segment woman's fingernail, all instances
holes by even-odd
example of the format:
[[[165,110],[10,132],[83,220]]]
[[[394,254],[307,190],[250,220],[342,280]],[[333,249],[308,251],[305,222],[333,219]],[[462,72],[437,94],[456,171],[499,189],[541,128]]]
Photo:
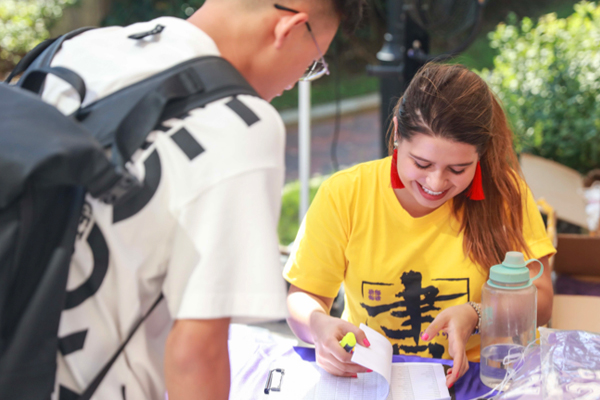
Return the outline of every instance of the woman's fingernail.
[[[373,372],[373,370],[369,369],[367,369],[368,374],[369,373]]]
[[[425,332],[423,332],[422,336],[421,334],[422,339],[427,341],[428,339],[429,341],[429,335]]]
[[[448,389],[452,388],[454,384],[454,382],[452,383],[448,386]]]
[[[449,370],[448,368],[447,375],[447,376],[451,375],[452,371],[452,368],[450,368]]]
[[[357,373],[356,375],[350,376],[353,378],[357,378],[358,377]]]
[[[363,344],[367,347],[371,346],[370,345],[370,343],[366,337],[364,340],[363,338]]]

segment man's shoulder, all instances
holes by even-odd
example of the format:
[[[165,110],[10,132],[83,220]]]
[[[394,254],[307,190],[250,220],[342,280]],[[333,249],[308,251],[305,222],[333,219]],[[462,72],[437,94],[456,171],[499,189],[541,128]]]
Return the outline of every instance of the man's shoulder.
[[[77,55],[99,59],[106,59],[111,62],[127,64],[139,58],[154,58],[154,63],[145,66],[149,69],[161,70],[164,65],[178,62],[195,56],[220,54],[217,45],[211,37],[199,28],[179,18],[171,17],[160,17],[149,21],[136,23],[126,26],[110,26],[88,30],[64,42],[59,55],[67,53],[77,60]],[[119,71],[106,71],[113,74]]]
[[[260,97],[248,95],[238,95],[225,104],[229,108],[250,127],[257,123],[262,122],[269,125],[271,128],[284,131],[284,126],[283,121],[275,108],[268,102]],[[256,114],[251,116],[250,111]],[[267,126],[263,126],[265,129]]]
[[[285,139],[283,123],[276,111],[269,103],[257,97],[246,95],[238,95],[225,98],[215,101],[201,108],[197,108],[182,116],[163,122],[164,129],[159,129],[165,133],[158,132],[156,142],[160,152],[167,156],[171,155],[173,160],[182,160],[175,169],[177,177],[173,179],[182,184],[182,189],[187,193],[201,193],[211,187],[243,174],[262,171],[275,171],[283,174]],[[180,155],[178,147],[187,152],[191,148],[196,149],[197,156],[190,160]]]
[[[52,66],[63,66],[75,71],[83,78],[88,89],[83,106],[94,102],[119,90],[144,80],[189,60],[204,56],[219,56],[220,53],[214,41],[205,32],[182,19],[170,17],[163,17],[153,20],[134,24],[124,27],[108,27],[89,30],[66,41],[52,61]],[[63,97],[72,95],[69,86],[51,77],[44,93],[44,100],[56,105]],[[159,25],[163,29],[158,34],[140,37],[156,29]]]
[[[210,103],[204,107],[193,110],[189,113],[186,123],[210,131],[224,131],[225,136],[231,136],[243,141],[252,141],[259,140],[272,133],[283,134],[285,129],[282,119],[271,104],[259,97],[245,94],[241,94],[220,99]]]

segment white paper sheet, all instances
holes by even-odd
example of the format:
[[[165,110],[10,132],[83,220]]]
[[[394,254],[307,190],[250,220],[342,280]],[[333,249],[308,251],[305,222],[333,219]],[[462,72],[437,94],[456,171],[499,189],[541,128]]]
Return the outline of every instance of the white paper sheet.
[[[308,362],[298,359],[273,364],[273,368],[284,368],[284,374],[281,380],[281,392],[272,391],[267,395],[263,393],[262,398],[274,400],[278,399],[293,400],[333,400],[386,399],[389,387],[386,381],[378,374],[372,373],[358,374],[358,378],[340,377],[329,374],[314,362]],[[278,387],[281,374],[275,374],[273,386]]]
[[[391,393],[387,400],[450,400],[450,395],[445,383],[444,367],[440,364],[430,363],[392,363],[391,382]]]
[[[370,344],[369,348],[359,345],[355,346],[352,361],[364,367],[372,370],[383,377],[386,382],[387,389],[384,397],[377,397],[377,399],[387,399],[391,380],[391,368],[393,353],[393,349],[389,341],[382,335],[364,324],[360,324],[360,328],[365,334]]]
[[[442,364],[428,363],[392,363],[393,349],[389,341],[382,335],[362,323],[360,327],[365,333],[371,345],[368,349],[359,345],[355,346],[352,361],[374,371],[373,372],[358,374],[358,378],[339,377],[329,374],[314,362],[306,362],[299,357],[275,363],[270,367],[284,369],[284,374],[281,380],[281,392],[272,391],[267,395],[263,394],[263,399],[308,400],[435,400],[449,400],[450,396],[445,384],[444,370]],[[279,386],[279,375],[273,385]]]
[[[365,334],[371,345],[369,348],[357,345],[354,350],[352,361],[367,368],[371,369],[382,376],[390,388],[384,399],[391,400],[434,400],[451,399],[445,383],[444,370],[442,364],[426,363],[392,363],[393,349],[389,341],[383,335],[362,323],[360,327]]]

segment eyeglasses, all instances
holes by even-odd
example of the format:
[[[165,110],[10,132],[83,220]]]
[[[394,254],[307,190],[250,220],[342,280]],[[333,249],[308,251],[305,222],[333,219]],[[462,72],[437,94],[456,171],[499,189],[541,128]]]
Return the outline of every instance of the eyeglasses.
[[[309,23],[305,22],[306,25],[312,39],[319,53],[320,57],[317,61],[316,59],[311,66],[309,66],[303,75],[299,80],[304,81],[313,81],[325,75],[329,75],[330,74],[328,66],[324,58],[324,56],[319,46],[313,33]],[[275,8],[279,10],[286,11],[294,13],[299,13],[299,11],[283,6],[275,4]]]

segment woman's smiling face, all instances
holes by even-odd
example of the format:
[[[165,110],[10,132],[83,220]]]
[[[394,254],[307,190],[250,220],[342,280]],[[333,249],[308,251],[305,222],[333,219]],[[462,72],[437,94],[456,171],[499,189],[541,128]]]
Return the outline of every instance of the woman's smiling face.
[[[406,189],[395,189],[402,204],[412,216],[426,215],[466,189],[472,181],[475,174],[477,163],[479,158],[475,146],[425,134],[416,134],[409,140],[398,139],[397,167],[399,176]]]

